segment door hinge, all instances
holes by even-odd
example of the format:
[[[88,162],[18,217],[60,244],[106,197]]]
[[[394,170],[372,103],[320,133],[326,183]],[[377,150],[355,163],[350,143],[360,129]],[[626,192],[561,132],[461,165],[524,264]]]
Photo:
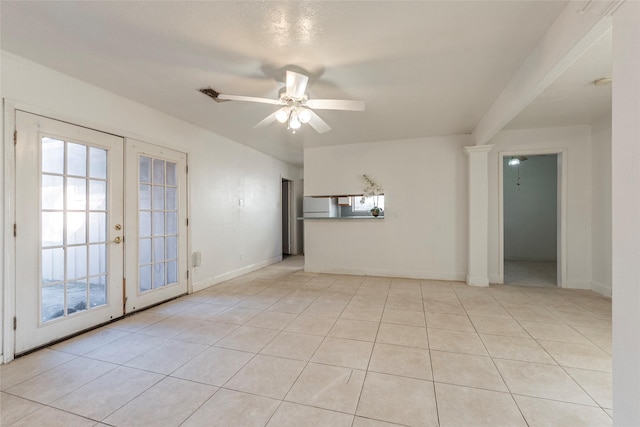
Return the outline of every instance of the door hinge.
[[[185,164],[185,172],[188,174],[189,169],[187,164],[186,166]]]
[[[17,143],[17,130],[14,130],[13,138],[14,140],[14,145],[18,144]]]
[[[15,331],[17,328],[17,318],[15,315],[13,318],[13,330]]]
[[[15,238],[17,235],[17,225],[18,224],[14,223],[13,228],[13,234]]]
[[[187,279],[189,279],[189,269],[188,271],[187,269],[186,274]]]
[[[186,218],[186,225],[188,228],[189,224],[189,220],[190,219]]]

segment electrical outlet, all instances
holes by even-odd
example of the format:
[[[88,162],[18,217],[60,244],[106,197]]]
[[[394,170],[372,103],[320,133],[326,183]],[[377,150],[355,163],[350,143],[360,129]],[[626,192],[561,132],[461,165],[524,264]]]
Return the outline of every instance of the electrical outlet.
[[[193,252],[192,257],[192,261],[193,267],[197,267],[201,265],[201,252],[197,251],[198,252]]]
[[[244,201],[243,199],[239,199],[239,206],[244,206]]]

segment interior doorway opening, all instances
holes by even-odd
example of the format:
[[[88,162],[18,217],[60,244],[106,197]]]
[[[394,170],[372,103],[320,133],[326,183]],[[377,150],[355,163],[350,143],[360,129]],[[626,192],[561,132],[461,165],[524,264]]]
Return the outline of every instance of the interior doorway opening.
[[[507,155],[502,157],[503,205],[503,283],[514,285],[558,286],[561,282],[559,259],[561,250],[560,229],[561,207],[561,170],[560,153],[547,154]]]
[[[291,211],[292,199],[292,181],[282,177],[281,205],[282,209],[281,213],[282,219],[282,255],[283,259],[293,254],[292,235],[291,227],[293,222]]]

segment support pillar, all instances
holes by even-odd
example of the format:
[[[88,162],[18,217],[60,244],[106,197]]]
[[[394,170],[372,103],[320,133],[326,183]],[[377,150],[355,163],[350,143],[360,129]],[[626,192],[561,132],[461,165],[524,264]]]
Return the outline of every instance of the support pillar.
[[[467,284],[471,286],[489,286],[488,269],[488,199],[489,195],[488,176],[488,154],[494,145],[476,145],[463,148],[468,156],[469,188],[469,216],[468,231],[469,235],[468,250],[468,265]]]

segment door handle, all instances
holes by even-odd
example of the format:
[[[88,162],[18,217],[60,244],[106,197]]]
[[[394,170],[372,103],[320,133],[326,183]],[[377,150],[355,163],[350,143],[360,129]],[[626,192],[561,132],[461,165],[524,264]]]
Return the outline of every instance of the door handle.
[[[124,240],[124,238],[119,236],[114,239],[114,243],[119,244],[123,242]]]

